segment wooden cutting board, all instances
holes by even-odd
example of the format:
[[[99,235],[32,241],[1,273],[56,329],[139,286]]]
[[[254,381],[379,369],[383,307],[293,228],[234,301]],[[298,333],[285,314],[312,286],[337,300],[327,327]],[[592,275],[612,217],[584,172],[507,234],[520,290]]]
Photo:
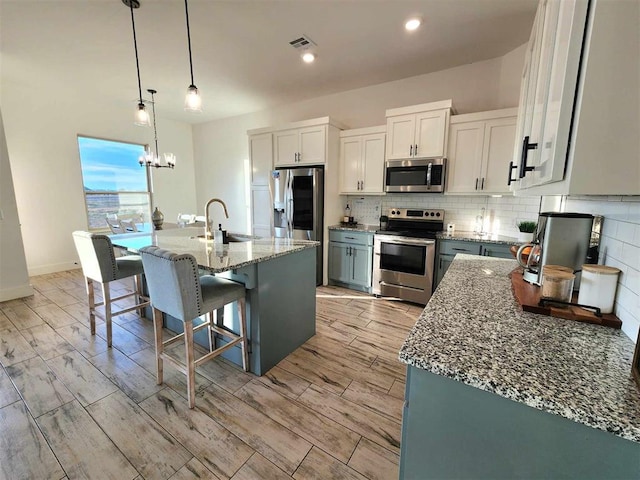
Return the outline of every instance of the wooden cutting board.
[[[524,281],[522,268],[518,267],[510,273],[514,295],[516,300],[524,311],[561,318],[600,325],[620,329],[623,322],[612,314],[604,314],[600,317],[597,317],[594,312],[588,310],[577,306],[568,306],[564,308],[552,306],[539,306],[541,288],[537,286]],[[574,294],[573,302],[577,302],[577,295]]]

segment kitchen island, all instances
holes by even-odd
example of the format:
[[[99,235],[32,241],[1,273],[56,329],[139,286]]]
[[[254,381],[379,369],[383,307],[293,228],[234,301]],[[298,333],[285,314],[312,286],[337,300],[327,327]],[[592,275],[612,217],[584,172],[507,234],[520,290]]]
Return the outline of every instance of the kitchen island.
[[[223,245],[198,237],[204,232],[202,228],[188,227],[176,229],[155,231],[151,233],[135,233],[109,236],[115,246],[134,253],[144,246],[153,245],[178,253],[187,253],[194,256],[200,268],[206,273],[219,275],[244,284],[246,289],[247,321],[249,336],[249,357],[250,371],[258,375],[262,375],[315,334],[315,288],[316,250],[320,242],[279,238],[260,238],[241,235],[230,235],[231,243]],[[224,320],[224,326],[238,333],[239,327],[236,309],[228,308]],[[180,333],[183,329],[183,323],[165,314],[165,327]],[[241,365],[240,348],[233,348],[224,353],[225,357]],[[202,331],[195,335],[195,342],[207,346],[206,332]]]
[[[513,297],[509,273],[517,266],[516,261],[470,255],[458,255],[400,350],[399,359],[408,365],[407,384],[403,417],[400,477],[405,479],[456,478],[640,478],[640,393],[630,373],[634,344],[622,331],[600,326],[522,312]]]

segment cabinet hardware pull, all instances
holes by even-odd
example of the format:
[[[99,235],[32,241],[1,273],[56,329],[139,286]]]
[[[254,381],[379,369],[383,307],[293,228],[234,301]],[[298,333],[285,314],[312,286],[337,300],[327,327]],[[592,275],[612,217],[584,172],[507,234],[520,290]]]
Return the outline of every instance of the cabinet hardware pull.
[[[476,178],[475,185],[475,190],[479,189],[478,188],[478,178]]]
[[[350,240],[354,240],[356,239],[355,237],[351,237],[345,236],[345,238]]]
[[[524,178],[528,171],[532,171],[536,168],[532,166],[527,166],[527,159],[529,150],[537,149],[538,145],[537,143],[529,143],[529,136],[524,136],[523,142],[520,167],[519,178]]]
[[[457,251],[465,252],[469,250],[462,248],[454,248],[456,247],[452,248],[452,250]]]
[[[418,152],[418,144],[415,144],[414,147],[414,156],[417,156]]]
[[[483,177],[481,181],[481,190],[484,190],[484,186],[485,178]]]
[[[413,156],[413,145],[411,145],[410,148],[410,157]]]
[[[361,190],[365,189],[364,188],[364,182],[362,179],[361,184]]]
[[[509,163],[508,178],[507,185],[510,186],[511,184],[512,183],[519,180],[518,178],[512,178],[512,172],[514,169],[517,170],[517,165],[514,165],[512,160]]]

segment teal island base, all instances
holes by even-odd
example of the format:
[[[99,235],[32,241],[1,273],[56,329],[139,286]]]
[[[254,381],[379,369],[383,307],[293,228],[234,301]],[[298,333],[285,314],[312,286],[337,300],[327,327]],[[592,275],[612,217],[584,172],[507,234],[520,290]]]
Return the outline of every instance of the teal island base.
[[[408,366],[405,403],[403,414],[400,471],[400,478],[405,480],[452,479],[636,479],[640,478],[640,444],[506,398],[412,366]]]

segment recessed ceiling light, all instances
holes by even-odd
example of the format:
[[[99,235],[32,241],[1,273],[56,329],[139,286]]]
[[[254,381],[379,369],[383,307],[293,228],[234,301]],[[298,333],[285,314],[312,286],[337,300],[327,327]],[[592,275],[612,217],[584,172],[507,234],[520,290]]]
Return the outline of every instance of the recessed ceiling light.
[[[413,17],[406,21],[405,25],[405,29],[408,31],[413,31],[417,29],[418,29],[421,24],[421,19],[418,17]]]
[[[315,55],[311,52],[306,52],[302,54],[302,60],[306,63],[310,63],[314,62],[315,58]]]

